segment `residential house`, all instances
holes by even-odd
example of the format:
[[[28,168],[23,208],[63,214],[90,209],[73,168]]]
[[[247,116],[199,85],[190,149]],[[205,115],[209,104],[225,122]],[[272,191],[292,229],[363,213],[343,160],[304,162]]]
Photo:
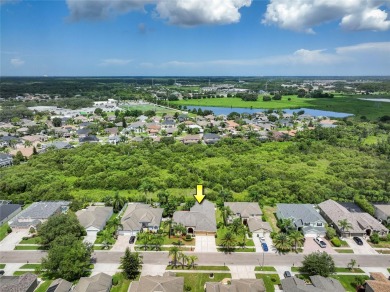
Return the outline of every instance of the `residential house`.
[[[263,279],[229,279],[229,281],[225,280],[220,282],[206,282],[205,285],[206,289],[204,290],[207,292],[226,292],[231,291],[238,292],[265,292],[266,290]]]
[[[189,118],[189,116],[185,114],[179,114],[177,118],[180,123],[187,121]]]
[[[370,273],[370,279],[365,281],[364,288],[365,288],[365,292],[386,292],[390,291],[390,282],[388,278],[386,277],[381,273]]]
[[[80,137],[85,137],[89,135],[92,131],[90,128],[82,128],[76,131],[76,132],[78,136],[78,137],[82,138]]]
[[[160,226],[162,218],[163,208],[152,208],[149,204],[137,203],[129,203],[127,208],[121,220],[121,224],[123,225],[123,229],[118,232],[121,235],[135,235],[142,230],[146,231],[157,232]]]
[[[176,124],[174,120],[172,119],[173,120],[169,119],[164,120],[161,124],[161,128],[164,129],[168,129],[175,128],[176,126]]]
[[[276,217],[277,215],[278,220],[290,219],[294,228],[302,232],[306,236],[313,237],[320,236],[324,236],[326,233],[325,224],[327,223],[317,210],[310,204],[277,204]]]
[[[321,210],[322,216],[326,219],[328,223],[336,229],[341,236],[357,236],[370,235],[375,232],[382,236],[388,234],[388,229],[384,226],[376,219],[367,213],[351,212],[346,208],[333,200],[330,199],[326,201],[319,204],[318,206]],[[339,222],[346,219],[351,225],[353,227],[345,230],[340,226]]]
[[[196,235],[194,234],[200,235],[204,234],[209,235],[215,234],[217,230],[216,226],[215,209],[214,204],[207,200],[203,200],[202,205],[196,202],[194,206],[188,211],[176,211],[173,215],[173,221],[178,224],[181,224],[186,227],[188,234]]]
[[[119,131],[118,132],[118,127],[111,127],[113,128],[108,128],[104,129],[105,133],[111,136],[112,135],[117,135]]]
[[[153,134],[154,135],[158,134],[161,128],[162,127],[158,124],[155,123],[151,123],[147,125],[147,131],[149,134]]]
[[[390,223],[390,204],[373,204],[375,211],[375,218],[376,218],[382,222],[386,223]]]
[[[247,220],[247,224],[250,232],[252,233],[252,237],[263,237],[269,234],[273,231],[272,228],[268,222],[264,222],[261,218],[257,217],[252,217]]]
[[[109,275],[104,273],[100,273],[90,277],[82,277],[72,291],[73,292],[109,292],[112,286],[112,276]]]
[[[88,241],[92,243],[96,240],[97,232],[101,231],[105,227],[106,223],[113,214],[113,207],[90,206],[86,209],[83,209],[76,212],[76,215],[81,225],[86,229],[87,235],[85,241]]]
[[[110,144],[117,145],[121,140],[119,136],[115,135],[112,135],[108,137],[108,143]]]
[[[20,276],[0,276],[0,292],[33,292],[36,288],[38,286],[37,277],[35,274],[29,273],[27,273]]]
[[[36,229],[40,224],[44,222],[50,217],[55,214],[59,214],[67,211],[69,206],[70,202],[66,201],[42,201],[40,202],[35,202],[25,209],[18,214],[8,222],[10,227],[13,229],[28,229],[32,227]]]
[[[214,144],[221,140],[221,136],[220,136],[216,134],[210,133],[208,133],[203,135],[203,141],[207,144]]]
[[[195,144],[200,142],[201,140],[201,139],[200,135],[187,135],[181,139],[182,143],[185,144]]]
[[[30,130],[26,127],[23,127],[18,129],[17,128],[16,133],[17,133],[21,136],[27,135],[29,131]]]
[[[50,285],[46,292],[70,292],[73,284],[72,283],[60,278],[59,279],[55,279]]]
[[[146,123],[144,122],[133,122],[135,123],[131,123],[126,129],[122,130],[125,131],[129,133],[141,133],[145,132]]]
[[[142,116],[137,117],[137,120],[141,122],[147,122],[145,121],[149,118],[148,117],[144,115],[140,115]]]
[[[16,215],[22,210],[21,205],[17,204],[0,203],[0,226],[7,222]]]
[[[231,222],[236,218],[240,218],[241,219],[243,224],[247,226],[248,220],[249,218],[256,217],[260,217],[262,216],[262,212],[260,208],[258,203],[246,202],[225,202],[224,205],[225,207],[229,207],[233,214],[228,220]]]
[[[10,154],[14,156],[20,151],[24,157],[28,158],[32,156],[34,152],[34,147],[26,147],[20,146],[15,149],[10,151]]]
[[[309,276],[311,283],[307,285],[305,281],[295,277],[291,277],[283,279],[281,281],[282,288],[284,292],[341,292],[345,292],[345,290],[339,281],[333,278],[326,278],[318,275],[316,276]]]
[[[96,136],[92,135],[88,136],[87,136],[79,138],[79,142],[80,144],[87,143],[98,143],[100,141]]]
[[[0,153],[0,167],[11,166],[13,163],[13,159],[11,155],[9,154],[4,153]]]
[[[21,142],[20,138],[19,138],[15,136],[4,136],[0,137],[0,147],[11,147]]]
[[[226,127],[229,131],[233,131],[236,130],[237,126],[238,128],[239,126],[240,125],[232,120],[227,120],[226,123]]]
[[[56,141],[54,142],[42,145],[42,149],[41,152],[44,152],[48,150],[49,149],[55,149],[59,150],[64,149],[69,149],[73,148],[73,146],[67,142],[61,141]]]
[[[166,272],[161,276],[141,276],[139,281],[132,281],[129,288],[128,292],[161,292],[165,291],[170,292],[184,292],[184,277],[177,277],[171,272]]]
[[[190,129],[198,129],[199,133],[203,133],[203,128],[201,126],[194,124],[196,125],[188,125],[187,128]]]

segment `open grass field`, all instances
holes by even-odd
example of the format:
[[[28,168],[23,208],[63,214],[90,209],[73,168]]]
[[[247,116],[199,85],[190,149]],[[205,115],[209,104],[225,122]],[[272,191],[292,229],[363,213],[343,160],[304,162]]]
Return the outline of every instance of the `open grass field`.
[[[185,286],[189,286],[192,288],[191,292],[204,292],[204,284],[207,282],[219,282],[224,279],[227,278],[231,278],[231,274],[229,273],[215,273],[213,279],[209,278],[209,274],[207,273],[176,273],[176,276],[180,277],[184,277],[184,282]]]
[[[162,107],[151,105],[136,105],[132,106],[123,106],[122,108],[130,110],[136,110],[147,111],[149,110],[156,111],[156,114],[160,114],[164,113],[169,114],[173,114],[178,111],[177,110],[171,109],[167,109]]]
[[[361,100],[362,96],[360,95],[337,95],[333,98],[329,99],[298,98],[295,94],[290,96],[283,96],[282,100],[278,101],[270,101],[266,102],[262,100],[262,96],[259,96],[258,101],[243,101],[239,98],[211,98],[199,99],[183,100],[171,102],[176,105],[197,106],[232,107],[270,109],[309,108],[331,111],[350,113],[355,115],[357,117],[365,116],[370,119],[376,119],[381,116],[389,114],[390,110],[390,103],[385,102],[381,102]],[[390,98],[390,96],[380,96],[383,98]],[[292,100],[288,100],[289,97]]]

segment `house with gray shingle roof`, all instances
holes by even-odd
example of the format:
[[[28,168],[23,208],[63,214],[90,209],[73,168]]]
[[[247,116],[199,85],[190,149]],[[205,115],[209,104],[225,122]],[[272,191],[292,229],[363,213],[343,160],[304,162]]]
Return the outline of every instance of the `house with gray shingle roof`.
[[[373,204],[375,211],[375,217],[383,222],[388,223],[390,223],[390,204],[386,204],[382,203],[380,204]]]
[[[163,208],[152,208],[149,204],[137,203],[129,203],[125,212],[121,220],[123,227],[118,233],[121,235],[135,235],[142,230],[148,230],[153,232],[157,232],[160,226],[162,218]]]
[[[326,222],[324,218],[320,214],[311,204],[277,204],[276,216],[280,220],[287,219],[291,219],[293,225],[297,230],[302,231],[305,236],[324,236],[326,232],[325,226]]]
[[[6,222],[8,221],[20,212],[21,212],[21,205],[17,204],[1,204],[0,202],[0,226],[1,226]]]
[[[20,276],[0,276],[0,292],[33,292],[38,285],[37,280],[37,276],[31,273],[27,273]]]
[[[196,202],[194,206],[188,211],[176,211],[173,215],[173,221],[178,224],[181,224],[186,227],[188,234],[215,234],[217,230],[216,224],[215,209],[214,204],[207,200],[205,200],[200,204]]]
[[[4,153],[0,153],[0,167],[11,166],[13,163],[13,157],[9,154]]]
[[[323,202],[318,205],[324,218],[336,229],[341,236],[357,236],[370,235],[374,232],[378,232],[382,236],[388,234],[388,229],[383,225],[376,219],[367,213],[359,212],[352,212],[343,206],[330,199],[324,202]],[[339,225],[339,221],[343,220],[346,219],[351,225],[353,227],[347,230],[343,230]]]
[[[247,222],[249,230],[253,235],[251,236],[254,237],[263,237],[267,234],[269,234],[273,231],[272,228],[268,222],[266,222],[262,221],[262,219],[258,217],[251,217],[253,218],[249,218]]]
[[[71,291],[72,283],[60,278],[53,281],[49,287],[46,292],[67,292]]]
[[[236,291],[243,292],[264,292],[266,291],[263,279],[234,279],[229,282],[231,283],[213,282],[206,282],[205,284],[206,288],[206,292],[238,292]]]
[[[112,276],[109,275],[104,273],[100,273],[90,277],[81,277],[77,285],[76,285],[73,291],[74,292],[109,292],[112,286]]]
[[[134,281],[131,283],[128,292],[154,292],[159,291],[164,292],[162,291],[173,292],[182,292],[184,289],[184,277],[177,277],[173,275],[175,274],[171,272],[167,272],[160,276],[142,276],[139,281]]]
[[[326,278],[318,275],[316,276],[310,276],[311,284],[306,284],[305,281],[295,277],[286,278],[281,280],[281,284],[284,292],[344,292],[345,290],[339,281],[333,278]]]
[[[262,212],[260,208],[258,203],[248,202],[225,202],[224,205],[225,207],[229,207],[233,214],[229,219],[230,222],[234,220],[235,218],[239,218],[242,220],[243,224],[247,225],[247,222],[249,218],[254,217],[260,217],[262,216]]]
[[[28,207],[13,218],[8,222],[10,227],[14,229],[14,228],[19,229],[28,229],[31,227],[35,228],[39,225],[45,221],[50,217],[55,214],[59,214],[68,210],[68,205],[71,203],[67,201],[43,201],[41,202],[35,202]]]
[[[113,213],[113,207],[90,206],[86,209],[83,209],[76,212],[76,215],[81,225],[88,231],[95,231],[97,232],[103,230],[103,229],[106,224],[106,223]]]

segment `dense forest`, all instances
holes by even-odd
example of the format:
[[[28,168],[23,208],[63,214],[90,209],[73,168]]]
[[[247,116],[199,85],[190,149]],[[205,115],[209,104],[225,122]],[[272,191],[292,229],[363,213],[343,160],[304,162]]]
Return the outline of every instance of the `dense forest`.
[[[27,163],[0,170],[0,199],[9,199],[28,202],[38,200],[70,199],[80,190],[108,190],[112,191],[129,190],[128,200],[145,200],[147,195],[152,195],[156,199],[157,192],[193,188],[198,183],[203,183],[206,188],[208,199],[215,200],[222,195],[226,199],[258,201],[262,204],[273,204],[277,202],[295,202],[318,203],[329,198],[348,201],[357,195],[366,196],[369,201],[390,201],[390,137],[383,133],[377,143],[369,144],[362,143],[368,134],[367,127],[354,126],[341,126],[335,129],[320,129],[300,132],[294,140],[286,142],[270,142],[262,143],[256,140],[247,140],[226,138],[214,146],[208,146],[200,144],[193,145],[154,143],[147,141],[138,144],[102,145],[84,145],[71,150],[51,150],[44,154],[34,156]]]

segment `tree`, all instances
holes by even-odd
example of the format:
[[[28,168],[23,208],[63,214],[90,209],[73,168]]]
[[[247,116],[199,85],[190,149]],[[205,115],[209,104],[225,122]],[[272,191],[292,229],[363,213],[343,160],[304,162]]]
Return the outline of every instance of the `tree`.
[[[57,118],[53,118],[52,120],[52,123],[54,127],[61,127],[62,123],[62,122],[61,118],[55,117]]]
[[[236,245],[236,239],[232,232],[229,231],[225,233],[221,240],[221,244],[225,252],[230,252],[235,249],[234,248]]]
[[[308,255],[304,256],[304,260],[302,262],[302,266],[301,270],[304,272],[309,274],[309,276],[318,275],[325,277],[327,277],[332,274],[335,273],[335,264],[332,257],[325,252],[315,252]]]
[[[334,228],[330,227],[326,227],[326,236],[328,240],[332,240],[335,236],[336,238],[336,230]]]
[[[21,152],[22,151],[17,151],[17,152],[13,159],[13,163],[14,165],[18,165],[22,162],[26,160],[26,159]]]
[[[120,196],[118,192],[116,192],[113,198],[112,204],[114,212],[117,213],[122,209],[125,204],[125,202],[124,198]]]
[[[119,229],[123,230],[123,224],[122,226],[121,219],[119,217],[115,217],[114,219],[108,221],[106,226],[107,228],[108,229],[113,230],[112,234],[116,234],[116,231]]]
[[[103,249],[109,249],[113,242],[112,231],[109,229],[107,229],[102,232],[102,239]]]
[[[154,233],[151,239],[151,243],[153,247],[154,250],[159,251],[161,248],[162,243],[163,245],[164,239],[164,238],[162,234],[160,234],[156,233],[155,235]]]
[[[285,252],[290,250],[291,246],[290,241],[286,233],[279,233],[274,237],[273,242],[276,249],[280,252]]]
[[[292,220],[290,219],[283,219],[279,221],[278,222],[278,226],[281,230],[285,232],[289,232],[289,231],[292,227]]]
[[[235,218],[231,224],[229,226],[230,231],[234,234],[238,234],[241,228],[242,230],[243,226],[243,225],[240,218]]]
[[[47,257],[42,259],[42,268],[50,277],[57,278],[63,278],[69,281],[73,281],[87,275],[89,271],[90,259],[91,261],[92,246],[88,244],[84,244],[81,240],[70,234],[65,234],[56,238],[49,250]]]
[[[183,269],[184,269],[185,263],[188,262],[188,258],[187,257],[183,252],[179,252],[178,254],[178,258],[179,262],[181,259],[181,264]]]
[[[231,210],[229,206],[223,206],[220,208],[223,220],[224,226],[227,226],[227,221],[229,216],[233,214],[233,212]]]
[[[194,255],[190,255],[187,260],[188,266],[194,268],[195,266],[195,262],[198,258],[198,257]]]
[[[351,259],[351,260],[348,264],[348,266],[347,264],[348,269],[353,270],[356,264],[357,263],[355,259]]]
[[[173,219],[171,218],[169,218],[163,222],[163,226],[166,227],[167,225],[168,229],[168,234],[169,238],[171,237],[171,233],[172,229]]]
[[[177,264],[178,256],[180,252],[180,251],[179,247],[175,246],[174,246],[169,249],[169,256],[172,256],[172,261],[174,266],[178,265]]]
[[[338,223],[341,229],[342,233],[347,232],[351,229],[352,229],[352,224],[346,219],[341,219],[343,220],[339,220]]]
[[[138,232],[138,237],[137,242],[140,242],[145,251],[146,251],[147,248],[149,243],[151,242],[152,238],[152,237],[151,233],[147,232],[140,232],[139,234]]]
[[[303,234],[299,231],[294,231],[290,233],[289,236],[290,239],[294,245],[294,248],[297,253],[297,247],[302,247],[304,242],[304,238]]]
[[[140,268],[142,267],[142,257],[139,253],[135,252],[130,252],[129,248],[127,247],[125,251],[125,255],[121,258],[120,262],[121,264],[120,268],[123,269],[123,273],[124,273],[127,279],[133,280],[138,276],[140,272]]]
[[[180,236],[186,233],[187,231],[186,227],[183,224],[179,223],[180,224],[175,224],[173,228],[175,234]]]

